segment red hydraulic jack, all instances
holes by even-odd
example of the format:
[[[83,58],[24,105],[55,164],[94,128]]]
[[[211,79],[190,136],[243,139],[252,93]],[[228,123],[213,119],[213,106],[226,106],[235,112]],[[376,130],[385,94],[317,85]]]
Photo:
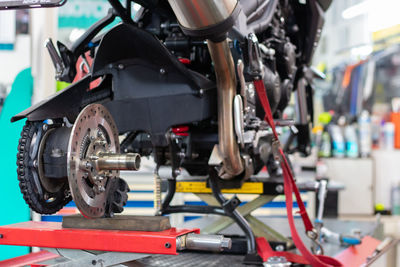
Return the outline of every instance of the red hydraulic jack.
[[[0,245],[11,245],[75,250],[92,251],[123,252],[127,252],[147,256],[146,254],[162,254],[177,255],[178,251],[186,249],[197,250],[220,251],[231,246],[231,240],[219,235],[203,235],[199,234],[199,229],[180,229],[172,228],[158,232],[132,231],[110,230],[78,229],[62,228],[61,223],[53,222],[36,222],[31,221],[5,226],[0,226]],[[9,259],[7,266],[13,265]],[[4,262],[0,262],[0,266],[6,266]]]

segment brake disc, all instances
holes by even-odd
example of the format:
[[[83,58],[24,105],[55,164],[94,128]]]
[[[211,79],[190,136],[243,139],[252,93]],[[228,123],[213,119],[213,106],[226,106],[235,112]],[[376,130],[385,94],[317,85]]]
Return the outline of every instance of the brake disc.
[[[119,153],[119,138],[116,125],[111,115],[105,107],[99,104],[91,104],[84,108],[78,116],[72,129],[69,141],[68,148],[67,167],[70,190],[77,207],[84,216],[93,218],[106,216],[111,214],[106,214],[108,202],[107,198],[109,194],[114,194],[115,181],[119,179],[119,171],[115,170],[100,170],[91,164],[100,153]],[[123,204],[127,203],[125,198]],[[128,190],[126,185],[125,192]]]

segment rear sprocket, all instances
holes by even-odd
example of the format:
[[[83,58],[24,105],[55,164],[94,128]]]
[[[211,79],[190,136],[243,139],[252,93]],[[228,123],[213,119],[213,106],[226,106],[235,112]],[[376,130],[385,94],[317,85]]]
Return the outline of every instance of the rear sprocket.
[[[41,122],[33,122],[27,121],[22,131],[18,146],[17,161],[17,170],[20,190],[21,190],[24,199],[31,209],[41,214],[51,214],[55,213],[65,206],[72,199],[70,193],[67,179],[60,179],[56,181],[43,177],[39,169],[40,165],[41,152],[40,145],[44,140],[48,129],[48,125]]]

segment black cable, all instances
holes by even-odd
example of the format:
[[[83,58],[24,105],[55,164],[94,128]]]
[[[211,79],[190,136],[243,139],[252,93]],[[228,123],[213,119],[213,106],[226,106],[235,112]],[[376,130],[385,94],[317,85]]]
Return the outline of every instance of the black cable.
[[[162,203],[161,212],[163,213],[165,209],[166,211],[170,203],[174,196],[176,189],[176,180],[174,179],[169,179],[167,180],[168,186],[167,193]]]
[[[163,215],[173,213],[190,213],[209,214],[215,214],[224,216],[228,216],[227,215],[224,210],[220,207],[212,206],[206,206],[186,205],[178,205],[174,206],[170,206],[168,207],[164,210],[162,212]]]

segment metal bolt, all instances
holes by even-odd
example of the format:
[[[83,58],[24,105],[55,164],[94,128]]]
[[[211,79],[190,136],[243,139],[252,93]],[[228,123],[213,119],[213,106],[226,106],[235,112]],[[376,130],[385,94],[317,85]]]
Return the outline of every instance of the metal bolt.
[[[276,251],[284,251],[284,246],[282,245],[277,245],[275,248]]]
[[[275,188],[276,192],[281,193],[285,190],[284,189],[283,185],[277,185]]]
[[[165,244],[165,248],[171,248],[171,244],[168,242],[166,243]]]
[[[161,75],[164,75],[166,72],[167,71],[163,68],[162,67],[159,71]]]
[[[92,168],[92,164],[91,163],[87,161],[85,164],[85,168],[89,170]]]
[[[47,131],[48,127],[48,125],[47,124],[43,124],[42,129],[44,130],[42,131]]]
[[[181,170],[179,169],[174,169],[174,171],[173,171],[175,176],[179,176],[181,174]]]
[[[38,163],[37,160],[34,160],[33,163],[33,167],[37,168],[38,167]]]
[[[102,137],[103,135],[102,131],[98,131],[97,134],[98,137]]]
[[[198,92],[200,97],[204,95],[204,90],[203,89],[199,89],[199,91]]]
[[[118,69],[123,70],[124,69],[124,65],[123,64],[119,64],[118,67]]]

